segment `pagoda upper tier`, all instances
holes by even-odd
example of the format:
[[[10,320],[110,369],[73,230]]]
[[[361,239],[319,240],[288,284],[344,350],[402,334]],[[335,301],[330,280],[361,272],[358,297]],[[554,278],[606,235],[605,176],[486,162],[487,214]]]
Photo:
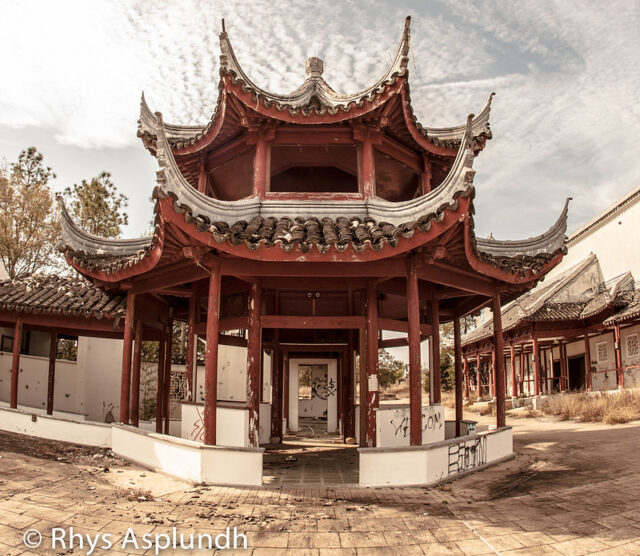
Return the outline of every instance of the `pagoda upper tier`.
[[[290,95],[274,95],[255,86],[240,68],[225,30],[221,35],[221,79],[217,109],[208,125],[200,127],[166,125],[160,113],[152,114],[143,99],[139,133],[158,163],[157,184],[154,190],[156,225],[151,237],[127,240],[98,238],[80,229],[63,208],[62,249],[69,263],[87,278],[122,287],[166,273],[175,266],[183,265],[194,279],[209,256],[224,261],[223,273],[243,272],[242,264],[250,261],[251,272],[274,271],[270,264],[281,265],[276,272],[290,272],[293,266],[321,263],[324,271],[340,277],[352,263],[360,263],[358,272],[381,272],[380,262],[390,263],[384,272],[405,273],[407,259],[417,257],[441,277],[458,273],[462,280],[477,278],[490,289],[501,283],[513,295],[533,285],[560,260],[566,250],[567,203],[556,222],[543,234],[526,240],[506,241],[476,238],[474,228],[474,160],[491,136],[488,123],[490,102],[479,116],[469,115],[464,126],[435,130],[417,125],[410,106],[408,80],[409,23],[407,19],[394,61],[380,80],[370,88],[355,95],[339,95],[322,79],[322,62],[315,57],[307,61],[307,80]]]
[[[323,78],[323,61],[315,57],[306,60],[306,79],[298,88],[287,94],[272,93],[261,88],[249,78],[238,62],[226,30],[220,34],[220,77],[217,104],[211,120],[204,125],[186,126],[164,123],[158,113],[153,113],[142,96],[138,133],[149,150],[156,155],[160,127],[166,137],[181,173],[190,184],[210,196],[223,200],[236,200],[253,196],[280,196],[301,194],[344,193],[351,196],[378,197],[393,201],[409,200],[440,185],[450,171],[466,129],[466,123],[446,128],[424,127],[417,121],[411,103],[408,79],[410,20],[408,16],[392,63],[377,82],[363,91],[351,94],[338,94]],[[492,93],[484,107],[472,120],[472,135],[476,155],[491,136],[489,121]],[[262,142],[268,144],[267,163],[271,167],[264,184],[252,184],[253,159]],[[371,177],[358,170],[358,151],[366,150],[367,142],[372,143],[376,169]],[[324,147],[324,160],[318,147]]]

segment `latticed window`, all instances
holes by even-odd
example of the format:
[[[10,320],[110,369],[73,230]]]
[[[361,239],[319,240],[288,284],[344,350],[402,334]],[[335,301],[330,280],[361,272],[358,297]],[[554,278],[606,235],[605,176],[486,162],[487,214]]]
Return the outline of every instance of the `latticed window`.
[[[632,357],[638,357],[640,354],[640,344],[638,334],[633,334],[626,337],[626,344],[627,356],[631,358]]]
[[[183,372],[173,372],[172,370],[171,374],[170,397],[174,400],[185,400],[186,398],[187,387],[186,374]]]
[[[603,363],[608,361],[608,354],[607,343],[605,342],[601,342],[597,344],[597,359],[598,363]]]

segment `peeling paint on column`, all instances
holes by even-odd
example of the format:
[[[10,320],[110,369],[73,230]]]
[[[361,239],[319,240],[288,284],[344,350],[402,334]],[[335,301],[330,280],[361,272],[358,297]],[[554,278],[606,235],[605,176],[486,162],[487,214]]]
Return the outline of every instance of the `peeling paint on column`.
[[[247,365],[247,403],[249,410],[248,436],[249,446],[259,446],[259,404],[260,356],[262,347],[260,319],[261,297],[261,287],[259,281],[252,281],[248,301],[249,314],[248,319]]]

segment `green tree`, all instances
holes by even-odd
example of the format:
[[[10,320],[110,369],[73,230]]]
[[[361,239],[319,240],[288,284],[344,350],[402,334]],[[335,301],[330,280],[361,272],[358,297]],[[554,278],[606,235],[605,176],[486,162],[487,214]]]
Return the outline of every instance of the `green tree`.
[[[20,153],[16,163],[0,166],[0,259],[11,279],[20,279],[44,269],[54,262],[60,232],[54,204],[54,198],[49,182],[56,177],[51,168],[43,165],[43,155],[37,151],[36,147],[30,147]]]
[[[386,350],[380,349],[378,353],[378,378],[380,388],[385,388],[397,383],[400,379],[404,378],[407,373],[407,364],[399,360]]]
[[[111,173],[102,171],[98,176],[66,188],[62,194],[67,208],[77,224],[83,229],[91,234],[103,237],[119,237],[122,231],[122,227],[128,223],[128,216],[125,210],[128,204],[127,196],[118,192],[111,179]]]

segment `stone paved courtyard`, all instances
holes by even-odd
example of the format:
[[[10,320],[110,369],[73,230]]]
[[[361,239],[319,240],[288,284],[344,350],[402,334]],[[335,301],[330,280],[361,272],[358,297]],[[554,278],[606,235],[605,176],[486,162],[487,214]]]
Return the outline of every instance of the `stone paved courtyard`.
[[[138,534],[170,532],[174,526],[180,533],[221,532],[234,525],[247,534],[249,549],[238,552],[255,555],[446,554],[640,554],[640,423],[618,426],[551,422],[548,418],[513,420],[517,458],[486,471],[437,488],[375,489],[280,484],[251,489],[192,486],[114,459],[107,452],[30,439],[8,434],[0,434],[0,554],[86,554],[89,549],[25,550],[21,540],[26,529],[37,528],[46,535],[54,526],[73,527],[76,533],[110,533],[115,547],[107,552],[96,548],[94,554],[149,553],[140,549],[118,550],[129,526]],[[213,551],[165,551],[161,554],[213,553]],[[50,540],[45,538],[42,546],[50,546]]]

